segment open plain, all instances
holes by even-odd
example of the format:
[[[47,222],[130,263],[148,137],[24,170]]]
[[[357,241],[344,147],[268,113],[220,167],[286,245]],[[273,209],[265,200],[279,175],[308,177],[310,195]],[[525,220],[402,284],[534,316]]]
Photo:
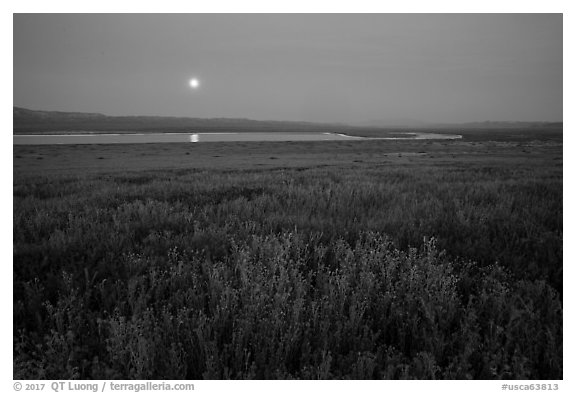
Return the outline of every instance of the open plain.
[[[562,130],[472,130],[460,140],[402,140],[143,144],[137,145],[68,145],[14,146],[14,378],[101,379],[341,378],[562,379]]]

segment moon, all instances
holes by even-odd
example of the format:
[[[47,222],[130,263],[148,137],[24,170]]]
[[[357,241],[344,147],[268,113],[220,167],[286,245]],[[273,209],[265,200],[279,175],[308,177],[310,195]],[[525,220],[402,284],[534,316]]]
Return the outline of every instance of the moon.
[[[193,78],[189,80],[189,84],[192,89],[197,89],[200,85],[199,79]]]

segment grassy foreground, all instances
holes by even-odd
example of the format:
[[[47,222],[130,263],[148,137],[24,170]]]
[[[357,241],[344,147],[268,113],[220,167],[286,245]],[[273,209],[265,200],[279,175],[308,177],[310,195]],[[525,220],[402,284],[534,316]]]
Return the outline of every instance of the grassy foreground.
[[[464,160],[454,159],[456,147],[437,148],[434,156],[416,155],[382,163],[348,160],[343,152],[337,164],[325,166],[224,169],[192,168],[108,172],[18,173],[14,180],[14,379],[91,379],[354,378],[562,379],[562,196],[561,145],[548,147],[526,142],[519,149],[499,145]],[[517,157],[522,148],[528,157]]]

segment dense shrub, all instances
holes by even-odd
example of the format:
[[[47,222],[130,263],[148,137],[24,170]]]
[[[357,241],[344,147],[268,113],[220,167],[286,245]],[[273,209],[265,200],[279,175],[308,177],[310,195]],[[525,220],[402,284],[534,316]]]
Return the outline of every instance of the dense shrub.
[[[14,378],[78,378],[209,379],[232,378],[562,378],[562,180],[540,172],[519,174],[519,169],[500,168],[488,172],[430,167],[401,169],[328,169],[183,173],[170,171],[102,176],[34,178],[14,182]]]

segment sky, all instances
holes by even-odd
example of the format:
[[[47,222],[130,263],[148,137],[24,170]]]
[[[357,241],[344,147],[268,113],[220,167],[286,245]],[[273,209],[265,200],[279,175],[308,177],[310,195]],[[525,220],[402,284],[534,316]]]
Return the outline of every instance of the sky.
[[[152,115],[212,118],[217,117],[348,123],[352,124],[449,123],[480,121],[562,121],[562,95],[563,91],[562,14],[13,14],[13,105],[30,109],[104,113],[108,115]],[[190,78],[197,78],[200,87],[194,89],[189,85]]]

